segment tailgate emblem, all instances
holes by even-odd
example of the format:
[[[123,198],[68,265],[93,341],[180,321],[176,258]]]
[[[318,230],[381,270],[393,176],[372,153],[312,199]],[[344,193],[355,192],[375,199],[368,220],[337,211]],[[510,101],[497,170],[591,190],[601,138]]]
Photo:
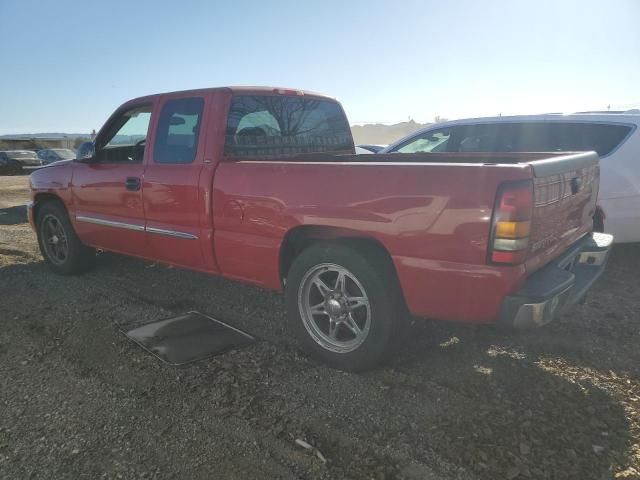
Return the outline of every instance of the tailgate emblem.
[[[578,193],[582,187],[582,181],[580,178],[576,177],[571,180],[571,190],[574,195]]]

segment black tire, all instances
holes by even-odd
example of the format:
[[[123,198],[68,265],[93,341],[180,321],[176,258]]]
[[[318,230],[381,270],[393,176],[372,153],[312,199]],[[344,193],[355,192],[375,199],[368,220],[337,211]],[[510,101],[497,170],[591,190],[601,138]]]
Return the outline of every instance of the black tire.
[[[288,321],[291,329],[305,352],[324,363],[334,368],[355,372],[366,370],[380,364],[394,348],[398,332],[406,321],[396,277],[391,267],[378,252],[352,248],[336,242],[321,242],[313,245],[302,251],[294,261],[288,273],[285,292],[285,298]],[[361,290],[357,283],[363,288],[362,297],[368,298],[364,322],[362,331],[369,325],[368,332],[360,344],[351,351],[332,351],[333,345],[323,346],[320,334],[313,334],[305,324],[304,304],[306,297],[305,286],[311,273],[326,268],[327,274],[331,275],[330,267],[324,265],[340,267],[346,271],[352,286],[346,288]],[[334,321],[329,319],[328,307],[323,306],[325,313],[318,314],[328,323]],[[317,297],[322,302],[327,302],[326,298]],[[342,331],[347,327],[343,324]],[[309,289],[309,299],[312,294]],[[316,295],[321,292],[318,288]],[[346,333],[353,333],[350,329]]]
[[[604,221],[599,211],[596,211],[596,212],[593,217],[593,228],[594,232],[604,233]]]
[[[37,236],[40,249],[46,264],[53,272],[63,275],[71,275],[83,273],[95,265],[95,249],[86,246],[81,242],[73,228],[65,208],[59,201],[48,201],[38,208],[36,223]],[[44,222],[48,225],[55,224],[59,225],[60,233],[57,237],[64,238],[67,248],[67,254],[56,257],[52,247],[45,245],[49,234]]]

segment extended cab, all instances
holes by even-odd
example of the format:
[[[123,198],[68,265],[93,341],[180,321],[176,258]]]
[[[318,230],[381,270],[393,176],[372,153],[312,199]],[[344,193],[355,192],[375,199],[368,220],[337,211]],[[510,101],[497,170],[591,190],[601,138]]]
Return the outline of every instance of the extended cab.
[[[31,174],[32,198],[28,212],[46,262],[56,273],[80,273],[91,266],[97,248],[220,275],[285,292],[287,316],[304,349],[339,369],[360,370],[374,365],[389,350],[408,313],[418,317],[522,327],[543,325],[582,296],[604,269],[612,241],[611,235],[591,233],[599,180],[598,154],[479,154],[449,153],[355,155],[349,125],[340,104],[332,99],[304,91],[247,87],[206,89],[148,96],[127,102],[114,113],[91,144],[82,146],[77,160],[56,163]]]

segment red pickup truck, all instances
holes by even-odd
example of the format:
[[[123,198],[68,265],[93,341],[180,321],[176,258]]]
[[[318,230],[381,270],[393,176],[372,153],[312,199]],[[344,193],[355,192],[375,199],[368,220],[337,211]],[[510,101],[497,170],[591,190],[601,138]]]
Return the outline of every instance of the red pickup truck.
[[[613,239],[608,235],[591,233],[600,176],[596,153],[558,154],[410,154],[356,155],[345,112],[336,100],[301,90],[245,87],[205,89],[148,96],[126,102],[110,117],[92,144],[83,145],[76,160],[56,163],[31,174],[32,199],[28,211],[46,263],[58,274],[77,274],[91,267],[97,248],[215,274],[284,292],[288,318],[304,349],[334,367],[359,371],[377,363],[389,349],[408,314],[437,319],[524,327],[542,325],[580,298],[603,271]]]

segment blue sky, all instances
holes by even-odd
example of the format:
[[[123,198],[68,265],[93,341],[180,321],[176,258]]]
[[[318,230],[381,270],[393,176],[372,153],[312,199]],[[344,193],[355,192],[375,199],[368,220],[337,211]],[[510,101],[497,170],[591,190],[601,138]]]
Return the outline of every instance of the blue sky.
[[[83,132],[99,128],[110,113],[125,100],[145,94],[191,88],[240,84],[287,86],[320,91],[337,97],[343,104],[352,123],[404,121],[410,117],[418,121],[431,121],[435,115],[451,118],[506,113],[528,113],[640,106],[640,0],[491,0],[405,0],[195,1],[72,1],[0,0],[0,134],[52,131]]]

